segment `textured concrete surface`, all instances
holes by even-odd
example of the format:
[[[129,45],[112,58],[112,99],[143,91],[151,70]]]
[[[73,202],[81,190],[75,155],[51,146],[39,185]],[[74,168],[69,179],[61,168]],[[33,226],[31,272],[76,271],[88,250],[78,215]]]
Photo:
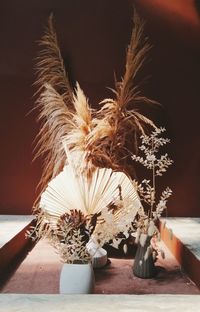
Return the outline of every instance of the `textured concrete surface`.
[[[155,278],[146,280],[135,277],[132,272],[133,259],[120,259],[110,258],[111,263],[104,268],[95,270],[95,294],[148,294],[152,293],[159,294],[200,294],[199,290],[181,270],[177,261],[165,246],[163,245],[165,252],[166,259],[161,259],[157,262],[158,268],[158,273]],[[40,241],[31,251],[8,281],[1,290],[2,293],[51,294],[57,294],[59,291],[59,278],[62,264],[54,250],[46,241]]]
[[[140,279],[134,276],[132,272],[133,259],[122,258],[120,259],[111,258],[111,263],[102,269],[95,270],[95,280],[96,278],[95,291],[96,294],[181,294],[200,294],[200,290],[194,285],[185,273],[181,271],[179,263],[164,244],[162,244],[165,254],[165,259],[159,258],[156,264],[158,268],[158,273],[155,278],[146,280]],[[32,294],[58,294],[59,277],[62,266],[59,257],[51,246],[45,241],[40,241],[28,255],[7,282],[1,289],[1,293]],[[2,243],[9,239],[13,235],[22,229],[32,220],[32,216],[2,216],[0,224],[0,232],[4,233],[1,238]],[[187,224],[191,224],[187,218],[182,222],[181,226],[172,226],[178,221],[173,218],[169,218],[167,226],[171,226],[175,235],[181,235],[181,229],[188,229]],[[190,230],[187,230],[191,243],[193,237],[198,237],[198,226],[194,229],[198,222],[193,222],[195,223]],[[2,251],[8,244],[2,247]],[[20,239],[24,239],[24,235]]]
[[[33,216],[27,215],[0,215],[0,248],[1,248],[12,239],[21,231],[34,219]]]
[[[169,311],[178,312],[182,311],[187,312],[200,312],[200,296],[190,295],[186,296],[180,295],[142,295],[140,296],[134,295],[75,295],[20,295],[12,294],[12,295],[5,294],[0,296],[0,312],[10,311],[11,312],[25,312],[29,311],[34,312],[84,312],[119,312],[137,312],[141,311],[142,312]]]
[[[194,254],[196,258],[200,261],[200,218],[192,218],[186,217],[188,218],[178,217],[176,218],[170,217],[166,218],[162,218],[162,222],[166,222],[166,226],[167,228],[172,230],[172,234],[174,234],[182,243],[184,245]]]
[[[27,229],[30,225],[32,220],[33,220],[33,216],[0,215],[0,287],[9,274],[11,273],[19,262],[21,262],[22,256],[25,252],[25,251],[33,246],[33,244],[30,240],[25,237]]]

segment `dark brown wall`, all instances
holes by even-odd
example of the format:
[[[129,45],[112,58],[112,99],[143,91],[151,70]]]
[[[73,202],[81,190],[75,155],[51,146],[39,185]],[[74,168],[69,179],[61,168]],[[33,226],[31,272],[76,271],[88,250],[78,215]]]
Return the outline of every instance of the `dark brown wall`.
[[[56,19],[56,26],[61,46],[61,50],[73,79],[78,80],[93,105],[97,105],[98,101],[112,94],[105,87],[113,85],[113,76],[114,70],[119,78],[123,73],[125,50],[129,40],[131,31],[132,1],[124,0],[70,0],[66,1],[34,0],[2,1],[0,16],[0,89],[1,121],[0,125],[1,147],[0,194],[0,213],[30,213],[32,204],[36,195],[35,190],[41,171],[39,161],[32,163],[33,140],[38,130],[38,126],[35,121],[36,114],[27,115],[34,103],[32,84],[34,80],[33,73],[33,59],[38,48],[36,42],[40,37],[49,14],[53,9]],[[200,191],[198,179],[200,175],[199,120],[200,104],[199,84],[200,28],[198,11],[193,0],[178,0],[174,1],[162,0],[134,0],[137,8],[147,21],[146,32],[153,45],[151,53],[143,74],[150,76],[144,88],[147,95],[159,101],[163,105],[162,109],[153,110],[152,114],[157,122],[167,127],[172,142],[168,148],[175,162],[162,181],[162,185],[168,185],[173,188],[174,194],[169,204],[169,211],[170,215],[191,216],[199,216]]]

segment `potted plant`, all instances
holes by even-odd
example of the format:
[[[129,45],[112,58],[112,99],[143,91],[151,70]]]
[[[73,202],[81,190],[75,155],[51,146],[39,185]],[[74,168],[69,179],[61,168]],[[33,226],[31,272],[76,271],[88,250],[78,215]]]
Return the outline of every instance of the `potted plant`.
[[[60,293],[87,293],[92,291],[93,285],[93,276],[91,264],[92,260],[98,261],[98,257],[94,256],[104,244],[112,241],[115,247],[120,241],[117,235],[128,231],[135,216],[140,206],[140,201],[132,182],[123,172],[115,172],[111,169],[105,168],[95,168],[89,177],[85,174],[78,174],[77,168],[68,154],[68,163],[58,175],[48,183],[47,187],[41,195],[38,207],[37,222],[28,234],[34,239],[47,238],[59,253],[61,258],[64,263],[60,280]],[[83,275],[87,273],[89,276],[83,279]],[[99,261],[103,261],[107,259],[100,257]],[[89,247],[93,241],[93,249]],[[73,280],[69,277],[73,275]]]
[[[167,201],[173,191],[168,187],[162,192],[159,201],[156,192],[156,187],[157,177],[162,176],[173,162],[166,152],[164,155],[160,154],[160,148],[170,142],[169,138],[165,138],[161,135],[165,132],[165,128],[157,128],[149,135],[141,135],[141,141],[142,143],[139,149],[143,154],[143,156],[133,154],[132,159],[141,164],[148,170],[151,172],[150,179],[144,179],[140,184],[135,181],[135,185],[143,205],[140,209],[134,222],[134,226],[136,230],[136,243],[138,243],[138,247],[134,262],[133,271],[136,276],[143,278],[148,278],[153,277],[156,273],[156,269],[154,264],[157,254],[157,248],[154,241],[154,246],[151,242],[152,238],[159,235],[159,231],[156,225],[162,213],[167,207]]]

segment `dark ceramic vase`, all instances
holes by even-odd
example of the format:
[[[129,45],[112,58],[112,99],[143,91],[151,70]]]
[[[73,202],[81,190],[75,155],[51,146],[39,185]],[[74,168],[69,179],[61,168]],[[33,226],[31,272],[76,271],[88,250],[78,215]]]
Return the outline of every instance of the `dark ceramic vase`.
[[[155,266],[153,257],[152,252],[148,252],[148,250],[147,250],[150,246],[151,236],[149,236],[145,234],[141,234],[136,253],[133,268],[133,272],[135,276],[145,279],[154,277],[156,274],[156,268]]]

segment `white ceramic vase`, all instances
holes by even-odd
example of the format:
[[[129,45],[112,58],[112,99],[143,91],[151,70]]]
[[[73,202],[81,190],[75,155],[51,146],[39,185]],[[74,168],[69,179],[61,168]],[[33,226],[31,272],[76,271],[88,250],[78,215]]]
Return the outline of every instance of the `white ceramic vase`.
[[[87,249],[90,254],[91,255],[93,268],[101,268],[105,266],[107,262],[108,258],[107,255],[107,251],[103,248],[99,246],[98,245],[92,238],[88,243],[87,245]]]
[[[92,265],[90,263],[84,264],[71,264],[65,263],[62,268],[60,276],[60,287],[59,285],[60,294],[89,294],[93,292],[94,288],[94,274]]]

